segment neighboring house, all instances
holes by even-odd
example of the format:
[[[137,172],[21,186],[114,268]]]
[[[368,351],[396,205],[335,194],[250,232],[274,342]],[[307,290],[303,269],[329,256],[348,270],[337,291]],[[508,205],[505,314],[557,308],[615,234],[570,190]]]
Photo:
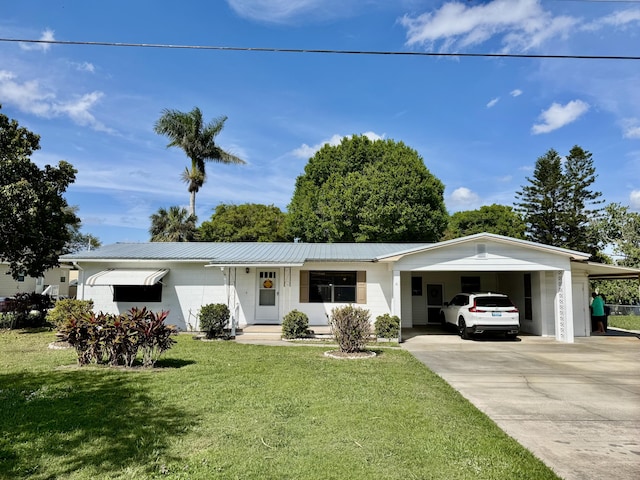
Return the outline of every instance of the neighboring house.
[[[326,325],[332,308],[347,304],[356,304],[370,311],[372,320],[384,313],[400,316],[402,329],[439,322],[438,313],[443,303],[461,291],[498,291],[508,294],[520,309],[521,331],[537,335],[552,336],[561,341],[572,342],[575,336],[590,336],[589,301],[589,277],[619,275],[638,278],[640,270],[589,263],[588,254],[492,234],[478,234],[438,243],[353,243],[349,244],[271,243],[127,243],[108,245],[95,250],[62,256],[61,260],[79,269],[77,299],[93,299],[96,311],[121,313],[134,306],[146,306],[153,310],[170,310],[169,321],[185,331],[199,329],[197,314],[201,306],[212,303],[223,303],[229,305],[234,325],[240,328],[254,324],[280,324],[283,316],[294,309],[307,313],[311,325]]]
[[[0,296],[13,296],[19,293],[46,293],[54,297],[63,296],[65,297],[70,296],[70,277],[74,273],[69,265],[65,265],[47,270],[43,276],[36,278],[22,275],[16,280],[11,276],[11,272],[7,263],[0,263]]]

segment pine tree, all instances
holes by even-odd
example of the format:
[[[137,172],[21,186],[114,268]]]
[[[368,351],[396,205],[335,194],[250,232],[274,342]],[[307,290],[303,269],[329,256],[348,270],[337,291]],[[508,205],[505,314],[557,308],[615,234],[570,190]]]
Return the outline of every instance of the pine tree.
[[[596,253],[597,241],[589,227],[590,222],[602,211],[596,206],[602,203],[600,192],[590,190],[590,186],[595,182],[596,176],[591,153],[576,145],[571,150],[565,160],[564,173],[567,186],[567,200],[564,224],[564,247],[590,253]]]
[[[550,149],[545,155],[537,159],[532,179],[531,177],[525,177],[529,184],[523,187],[516,195],[522,201],[516,204],[516,210],[522,214],[527,228],[526,235],[528,240],[548,245],[557,245],[562,242],[563,224],[563,216],[567,200],[565,180],[562,170],[561,158],[556,150]]]
[[[589,225],[602,210],[597,207],[601,202],[601,193],[590,189],[591,185],[595,182],[596,176],[591,153],[578,146],[574,146],[564,161],[554,149],[550,149],[543,157],[538,158],[532,178],[526,178],[529,183],[515,194],[521,200],[516,205],[518,211],[523,215],[527,228],[526,237],[530,240],[541,243],[589,253],[596,253],[598,249],[598,241]]]

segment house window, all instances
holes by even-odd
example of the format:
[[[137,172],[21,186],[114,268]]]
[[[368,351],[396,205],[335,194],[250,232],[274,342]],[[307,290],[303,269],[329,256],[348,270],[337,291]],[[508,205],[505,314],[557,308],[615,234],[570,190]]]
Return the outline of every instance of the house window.
[[[530,273],[525,273],[524,276],[524,318],[527,320],[533,320],[532,309],[532,281]]]
[[[65,283],[66,281],[66,277],[62,276],[60,278],[60,283]]]
[[[22,273],[21,272],[18,276],[17,281],[20,282],[24,282],[25,280],[25,275]]]
[[[423,292],[422,277],[417,277],[415,276],[411,278],[412,292],[412,296],[422,296]]]
[[[481,288],[480,277],[478,276],[461,276],[461,292],[466,293],[480,292]]]
[[[334,271],[309,271],[309,301],[313,303],[352,303],[356,301],[356,289],[357,285],[356,272]]]
[[[118,302],[162,302],[162,284],[158,283],[150,286],[146,285],[114,285],[114,290],[113,301]]]
[[[336,303],[340,302],[366,304],[367,302],[367,286],[366,271],[316,271],[300,270],[300,303],[307,303],[312,302],[319,303],[323,302],[330,303]]]

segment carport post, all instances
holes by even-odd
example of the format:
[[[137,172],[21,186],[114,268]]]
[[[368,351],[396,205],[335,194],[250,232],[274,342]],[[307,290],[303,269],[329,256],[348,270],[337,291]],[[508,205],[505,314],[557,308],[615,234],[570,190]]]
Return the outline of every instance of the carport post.
[[[572,290],[572,276],[570,270],[561,270],[556,272],[556,292],[554,304],[555,322],[555,337],[557,341],[569,343],[574,343],[574,329]]]
[[[394,269],[393,272],[392,295],[391,308],[391,315],[396,316],[401,319],[401,285],[400,271]],[[402,339],[401,335],[402,321],[400,320],[399,324],[398,335],[398,342],[400,343]]]

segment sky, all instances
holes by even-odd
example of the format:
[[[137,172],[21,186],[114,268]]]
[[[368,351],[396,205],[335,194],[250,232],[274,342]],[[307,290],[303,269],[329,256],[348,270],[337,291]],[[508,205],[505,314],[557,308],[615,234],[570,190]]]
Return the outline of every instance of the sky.
[[[195,198],[199,221],[209,220],[217,204],[261,203],[287,209],[296,181],[310,158],[324,143],[338,144],[341,138],[355,134],[403,142],[417,151],[431,173],[445,184],[445,202],[449,213],[493,204],[514,205],[516,192],[529,182],[536,160],[552,148],[565,156],[575,144],[591,152],[598,177],[593,187],[607,203],[617,202],[640,212],[640,60],[525,58],[270,52],[192,48],[161,48],[82,45],[86,42],[287,49],[432,53],[496,53],[577,56],[640,56],[640,1],[521,0],[395,0],[185,0],[176,3],[153,0],[90,2],[83,0],[22,0],[0,3],[0,112],[41,136],[41,149],[31,157],[40,167],[68,160],[79,172],[65,195],[82,220],[82,232],[98,237],[102,243],[149,241],[150,216],[161,208],[188,207],[189,195],[179,176],[190,163],[180,148],[167,148],[168,139],[155,133],[153,127],[165,108],[187,112],[198,106],[207,120],[228,117],[216,144],[246,161],[246,165],[207,164],[207,181]],[[79,42],[73,45],[9,41],[40,40]]]

